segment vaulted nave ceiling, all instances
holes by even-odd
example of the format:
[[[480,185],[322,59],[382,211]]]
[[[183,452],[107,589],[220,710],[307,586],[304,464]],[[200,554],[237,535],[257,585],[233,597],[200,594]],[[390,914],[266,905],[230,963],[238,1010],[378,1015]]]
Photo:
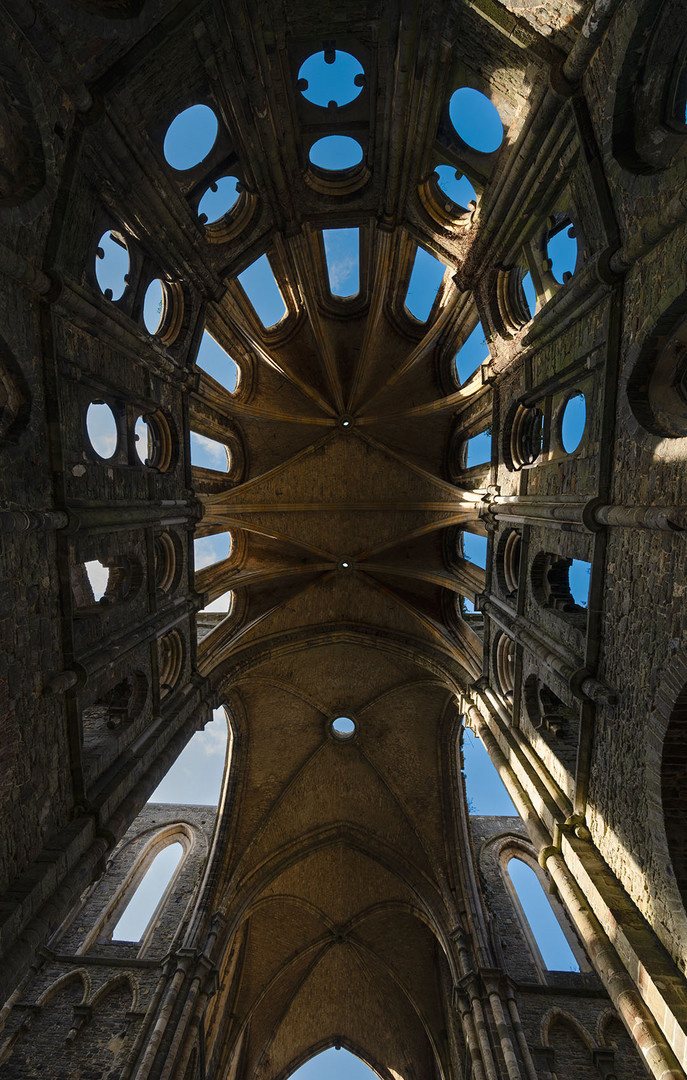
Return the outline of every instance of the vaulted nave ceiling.
[[[205,325],[240,366],[241,380],[233,396],[202,372],[189,379],[190,429],[229,445],[233,461],[228,475],[193,469],[191,486],[204,506],[196,536],[230,530],[233,550],[226,561],[198,572],[195,589],[209,602],[231,588],[234,607],[198,644],[198,668],[233,715],[233,757],[217,841],[223,852],[213,892],[226,948],[208,1034],[209,1074],[278,1080],[317,1049],[340,1043],[359,1053],[389,1080],[449,1075],[452,1061],[464,1056],[457,1020],[446,1026],[458,970],[456,942],[465,931],[488,953],[473,913],[458,760],[456,694],[482,674],[482,640],[460,614],[459,594],[474,598],[484,585],[482,572],[459,557],[458,530],[465,525],[484,535],[478,509],[486,492],[456,487],[461,405],[483,382],[461,390],[452,372],[456,347],[478,318],[473,298],[492,240],[488,207],[499,197],[553,66],[560,63],[580,30],[582,12],[576,2],[558,4],[557,23],[539,24],[536,7],[485,2],[287,4],[246,2],[177,4],[155,25],[162,3],[145,5],[149,34],[120,56],[113,39],[98,57],[108,122],[85,132],[82,162],[95,191],[127,217],[123,223],[170,282],[184,283],[187,317]],[[302,60],[323,47],[350,50],[366,70],[362,93],[348,106],[318,108],[296,88]],[[217,142],[207,160],[187,175],[173,175],[162,155],[163,136],[175,114],[198,102],[211,105],[221,121]],[[506,130],[501,150],[481,155],[456,139],[448,117],[449,96],[464,84],[488,92]],[[360,293],[351,300],[330,296],[320,230],[339,226],[361,230]],[[243,293],[236,276],[266,251],[288,309],[283,321],[265,331]],[[418,243],[448,267],[427,323],[412,319],[403,303]],[[199,191],[225,170],[237,174],[244,190],[224,233],[201,230],[195,210]],[[363,146],[363,164],[330,178],[308,165],[309,145],[326,134],[352,135]],[[467,173],[479,194],[476,209],[448,205],[431,174],[440,162]],[[337,715],[354,719],[354,737],[338,739],[330,725]],[[140,182],[125,181],[122,160],[131,158]],[[83,71],[94,66],[83,44]]]

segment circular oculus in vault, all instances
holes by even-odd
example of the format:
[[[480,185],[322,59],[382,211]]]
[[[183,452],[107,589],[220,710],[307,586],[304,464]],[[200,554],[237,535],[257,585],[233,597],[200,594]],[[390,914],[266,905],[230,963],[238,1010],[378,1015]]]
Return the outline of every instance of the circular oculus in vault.
[[[332,734],[336,739],[343,741],[351,739],[354,735],[357,729],[355,721],[348,717],[341,716],[332,720],[330,726]]]

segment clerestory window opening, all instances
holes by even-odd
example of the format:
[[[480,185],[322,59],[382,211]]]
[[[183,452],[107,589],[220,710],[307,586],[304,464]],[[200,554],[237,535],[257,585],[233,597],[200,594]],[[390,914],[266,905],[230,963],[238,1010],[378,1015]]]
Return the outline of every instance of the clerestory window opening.
[[[231,755],[231,730],[227,710],[222,706],[213,710],[212,717],[202,730],[195,732],[150,796],[149,803],[205,805],[215,807],[219,804],[225,767],[229,766]]]
[[[190,440],[191,462],[192,466],[211,470],[217,472],[226,473],[230,471],[232,458],[230,449],[223,443],[194,431],[190,431]]]
[[[194,538],[194,564],[196,572],[229,558],[232,546],[231,535],[228,531]]]
[[[196,364],[219,383],[230,393],[235,393],[239,383],[240,371],[239,366],[206,328],[203,333],[196,357]]]
[[[422,247],[418,245],[405,299],[405,307],[409,314],[419,322],[424,323],[429,318],[446,273],[446,266]]]
[[[379,1080],[377,1073],[360,1058],[355,1054],[337,1044],[336,1046],[320,1052],[308,1060],[288,1076],[287,1080],[320,1080],[324,1077],[328,1077],[332,1080]]]
[[[360,288],[360,230],[356,228],[323,229],[323,239],[330,291],[333,296],[343,299],[351,299],[358,295]]]
[[[264,329],[269,330],[279,324],[287,313],[287,308],[267,255],[263,254],[246,269],[238,275],[238,279]]]
[[[469,468],[486,465],[491,463],[492,448],[492,437],[491,428],[487,428],[466,440],[464,452],[465,454],[465,466]]]
[[[518,816],[517,811],[497,770],[490,758],[483,743],[473,731],[467,728],[462,728],[462,762],[464,770],[468,810],[471,815],[482,816]]]
[[[462,557],[483,569],[486,569],[488,544],[487,537],[466,530],[462,530]]]
[[[586,424],[586,400],[583,392],[577,391],[568,398],[562,410],[560,424],[560,436],[563,449],[568,453],[572,453],[578,449],[584,435]]]
[[[201,197],[198,206],[198,213],[201,223],[208,225],[216,223],[234,208],[239,198],[239,179],[235,176],[225,175],[211,182]]]
[[[463,385],[474,373],[480,365],[489,361],[490,353],[481,321],[475,327],[460,346],[454,358],[455,369],[459,385]]]
[[[117,449],[118,443],[118,425],[112,408],[105,402],[96,400],[89,404],[86,411],[86,425],[88,438],[92,448],[100,458],[107,460],[113,457]]]

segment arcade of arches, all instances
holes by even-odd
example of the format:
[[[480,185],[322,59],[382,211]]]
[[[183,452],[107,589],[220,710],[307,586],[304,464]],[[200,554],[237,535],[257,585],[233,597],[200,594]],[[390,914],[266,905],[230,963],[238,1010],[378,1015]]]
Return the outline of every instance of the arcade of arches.
[[[339,0],[337,4],[282,0],[0,0],[0,403],[2,636],[0,642],[0,1078],[73,1080],[283,1080],[319,1052],[343,1046],[386,1080],[683,1079],[687,1068],[687,640],[684,622],[687,510],[687,11],[686,0]],[[176,759],[221,706],[228,724],[227,761],[218,808],[148,801]],[[463,732],[469,728],[492,760],[520,817],[471,814],[464,783]],[[510,876],[514,858],[541,882],[572,961],[554,971]],[[123,939],[122,918],[150,868],[166,862],[167,872],[136,941]]]

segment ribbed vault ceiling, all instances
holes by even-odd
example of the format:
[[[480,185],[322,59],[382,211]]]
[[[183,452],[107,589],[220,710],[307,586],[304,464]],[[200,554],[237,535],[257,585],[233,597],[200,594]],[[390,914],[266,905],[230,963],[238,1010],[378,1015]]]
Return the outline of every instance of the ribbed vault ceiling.
[[[456,612],[456,594],[476,591],[453,562],[456,529],[465,523],[480,531],[477,507],[484,493],[463,491],[452,483],[455,417],[466,396],[450,375],[459,336],[475,316],[470,292],[507,208],[489,216],[521,133],[546,86],[548,64],[560,59],[577,33],[581,5],[562,2],[545,22],[540,5],[457,2],[376,5],[346,0],[335,5],[255,3],[170,4],[159,34],[152,5],[145,5],[148,33],[119,55],[114,40],[99,54],[111,133],[87,138],[83,159],[93,187],[127,208],[128,224],[163,266],[206,302],[207,326],[243,368],[242,386],[233,397],[201,372],[190,395],[190,426],[231,446],[235,464],[228,477],[193,471],[193,485],[205,508],[197,535],[231,530],[231,559],[197,574],[196,587],[209,600],[232,588],[235,609],[199,643],[198,667],[232,714],[233,755],[219,826],[213,900],[225,949],[218,994],[210,1002],[207,1074],[280,1079],[316,1050],[339,1042],[360,1054],[388,1080],[450,1075],[450,1060],[465,1059],[451,997],[458,973],[452,934],[472,930],[475,949],[484,945],[469,897],[474,896],[457,755],[456,692],[481,673],[481,642]],[[159,151],[170,118],[195,101],[212,102],[225,132],[225,154],[247,190],[245,222],[224,242],[204,242],[188,205],[197,177],[172,183]],[[447,99],[460,84],[487,88],[507,129],[502,151],[485,162],[466,152],[473,182],[483,189],[477,213],[456,220],[427,211],[426,187],[439,160],[461,166],[447,126]],[[333,40],[363,62],[367,85],[348,112],[309,105],[295,86],[304,57]],[[335,131],[357,135],[365,149],[364,176],[337,191],[309,175],[307,152],[312,139]],[[342,226],[361,228],[361,291],[353,301],[335,301],[328,295],[320,229]],[[242,292],[236,275],[267,251],[289,311],[282,325],[264,332]],[[416,244],[429,248],[449,268],[428,324],[413,323],[403,307]],[[329,727],[338,714],[355,718],[356,737],[340,742]],[[86,75],[94,62],[76,27],[73,49]],[[127,154],[141,174],[137,184],[119,166]]]

